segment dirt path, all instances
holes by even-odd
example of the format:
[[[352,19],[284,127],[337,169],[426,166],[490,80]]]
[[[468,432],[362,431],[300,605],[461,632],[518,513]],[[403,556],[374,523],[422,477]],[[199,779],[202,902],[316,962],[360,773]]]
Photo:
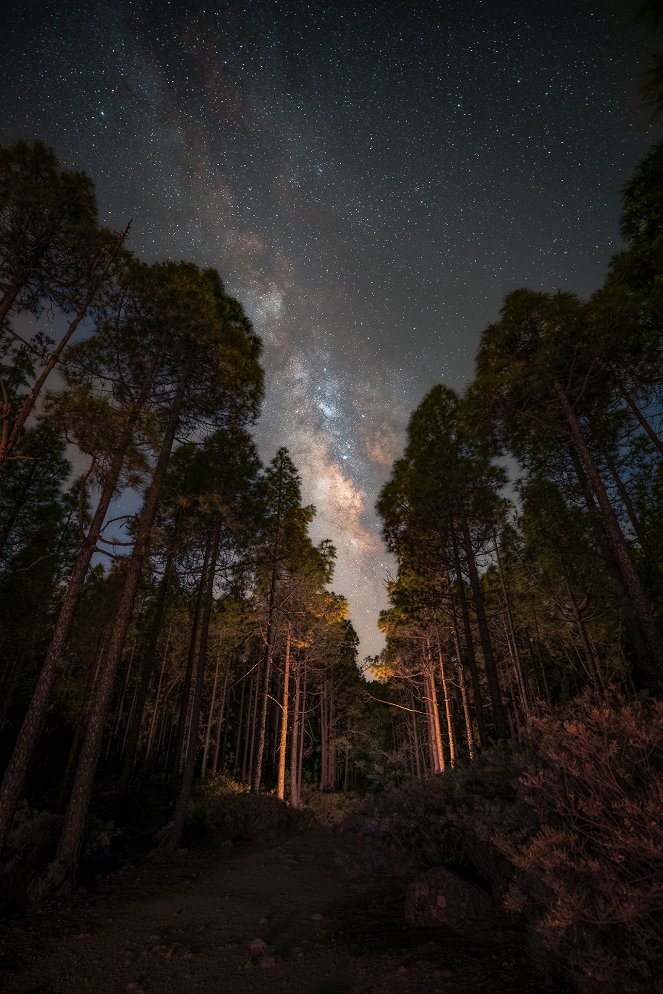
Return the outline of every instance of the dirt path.
[[[370,849],[370,844],[344,833],[316,829],[266,847],[247,842],[205,853],[182,853],[166,863],[127,868],[101,883],[93,895],[79,895],[65,906],[48,909],[26,922],[14,921],[0,937],[0,990],[5,994],[141,994],[278,994],[420,994],[529,994],[541,990],[541,981],[528,967],[521,935],[498,914],[470,932],[411,928],[402,922],[403,897],[406,881],[381,853]]]

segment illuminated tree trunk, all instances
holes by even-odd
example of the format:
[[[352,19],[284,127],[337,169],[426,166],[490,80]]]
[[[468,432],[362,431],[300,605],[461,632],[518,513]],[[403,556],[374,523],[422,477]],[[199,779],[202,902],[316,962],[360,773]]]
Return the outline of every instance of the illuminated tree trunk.
[[[439,668],[445,705],[445,711],[448,735],[450,763],[452,769],[455,765],[456,755],[456,749],[453,725],[453,719],[451,702],[449,694],[446,674],[443,656],[441,650],[438,646],[438,656]]]
[[[284,668],[283,687],[281,710],[281,719],[279,753],[277,788],[277,795],[280,800],[285,801],[285,780],[287,741],[288,731],[289,701],[290,666],[291,638],[291,627],[290,622],[287,627]]]
[[[290,803],[293,808],[299,808],[300,804],[299,776],[300,762],[300,723],[302,719],[300,711],[301,707],[301,667],[298,662],[295,668],[294,677],[294,693],[293,716],[291,734],[290,771]]]
[[[445,761],[444,757],[436,687],[429,646],[427,646],[424,655],[424,674],[426,699],[429,716],[429,723],[431,742],[432,765],[435,773],[443,773],[445,769]]]

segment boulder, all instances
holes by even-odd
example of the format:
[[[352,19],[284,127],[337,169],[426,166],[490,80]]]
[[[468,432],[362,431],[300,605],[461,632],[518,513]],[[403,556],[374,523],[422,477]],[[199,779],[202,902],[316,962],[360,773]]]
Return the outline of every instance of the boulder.
[[[494,909],[493,901],[487,893],[475,884],[461,877],[445,867],[438,867],[432,869],[409,886],[406,893],[405,908],[405,919],[410,925],[429,926],[445,925],[453,927],[469,923],[490,914]]]

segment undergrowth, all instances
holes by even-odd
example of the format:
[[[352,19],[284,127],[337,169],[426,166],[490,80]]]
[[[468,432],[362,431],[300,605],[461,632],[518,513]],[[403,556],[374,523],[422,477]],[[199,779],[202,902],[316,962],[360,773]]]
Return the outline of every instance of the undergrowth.
[[[565,715],[550,714],[533,720],[527,745],[519,751],[504,746],[486,750],[480,759],[437,778],[386,790],[366,803],[362,815],[364,829],[380,834],[385,845],[407,853],[422,867],[445,863],[483,878],[506,909],[523,914],[527,923],[533,954],[540,967],[572,983],[584,994],[648,994],[663,991],[663,704],[596,704],[583,700]]]

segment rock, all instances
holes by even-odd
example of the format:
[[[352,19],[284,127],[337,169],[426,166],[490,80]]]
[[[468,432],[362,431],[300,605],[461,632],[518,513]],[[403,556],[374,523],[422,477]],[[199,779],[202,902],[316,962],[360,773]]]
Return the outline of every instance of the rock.
[[[311,916],[311,920],[315,922],[321,922],[324,920],[324,916],[322,914],[316,913]]]
[[[274,957],[268,954],[265,954],[260,958],[259,963],[260,968],[265,969],[273,968],[276,962]]]
[[[494,909],[492,900],[488,894],[476,885],[443,867],[439,867],[431,870],[407,888],[405,904],[405,919],[409,924],[423,926],[445,925],[454,926],[470,922],[488,914]]]
[[[267,948],[267,943],[263,939],[259,938],[255,938],[251,941],[250,946],[251,951],[255,953],[265,951]]]

